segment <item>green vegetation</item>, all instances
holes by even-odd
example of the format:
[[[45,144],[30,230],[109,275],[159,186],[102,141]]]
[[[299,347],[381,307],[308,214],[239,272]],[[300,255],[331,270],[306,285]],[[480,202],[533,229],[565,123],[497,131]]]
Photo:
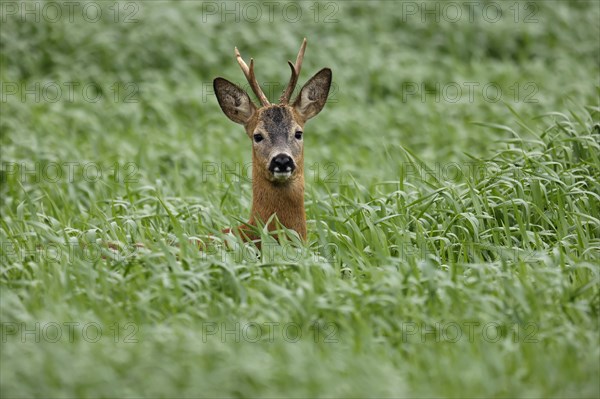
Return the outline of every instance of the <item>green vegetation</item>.
[[[600,2],[478,3],[459,17],[444,3],[375,2],[273,3],[271,12],[266,4],[227,2],[84,2],[57,17],[49,2],[2,2],[0,76],[2,81],[0,243],[1,397],[599,397],[600,125]],[[242,128],[226,120],[211,90],[216,75],[246,84],[232,54],[236,45],[246,59],[254,57],[259,81],[287,83],[291,60],[305,35],[309,41],[300,82],[325,65],[333,69],[335,86],[329,104],[305,129],[306,196],[309,242],[302,245],[291,232],[282,232],[282,245],[266,240],[261,251],[234,240],[201,253],[189,240],[205,238],[247,218],[251,201],[250,144]],[[270,85],[273,101],[283,87]],[[503,9],[497,22],[493,6]],[[94,23],[96,7],[103,13]]]

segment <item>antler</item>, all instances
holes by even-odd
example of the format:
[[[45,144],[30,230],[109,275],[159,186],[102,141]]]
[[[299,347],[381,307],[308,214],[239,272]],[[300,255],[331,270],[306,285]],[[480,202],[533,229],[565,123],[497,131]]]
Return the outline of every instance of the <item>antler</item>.
[[[259,99],[263,106],[269,106],[270,104],[267,98],[260,87],[256,79],[254,72],[254,61],[251,57],[250,63],[250,67],[245,63],[240,54],[236,46],[235,48],[235,52],[237,60],[241,68],[253,91]]]
[[[281,104],[286,104],[288,103],[297,83],[301,68],[306,47],[307,43],[307,39],[305,37],[300,49],[296,59],[295,65],[290,61],[287,62],[291,69],[291,77],[288,86],[282,94],[279,100]]]

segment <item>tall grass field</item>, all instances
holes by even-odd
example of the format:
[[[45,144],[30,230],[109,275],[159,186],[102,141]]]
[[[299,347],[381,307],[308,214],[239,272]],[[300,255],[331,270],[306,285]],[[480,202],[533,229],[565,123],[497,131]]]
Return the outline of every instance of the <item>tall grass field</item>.
[[[0,397],[5,398],[349,398],[376,397],[405,398],[596,398],[600,396],[600,3],[594,1],[424,2],[394,1],[205,2],[199,1],[1,1],[0,6],[0,157]],[[236,46],[247,61],[254,57],[256,74],[268,97],[275,102],[289,79],[288,59],[294,60],[304,36],[309,40],[298,87],[324,66],[333,70],[333,84],[325,109],[304,127],[307,241],[283,227],[275,238],[264,233],[260,248],[220,231],[247,221],[252,201],[251,144],[242,127],[229,121],[219,107],[211,82],[218,75],[249,89],[233,54]]]

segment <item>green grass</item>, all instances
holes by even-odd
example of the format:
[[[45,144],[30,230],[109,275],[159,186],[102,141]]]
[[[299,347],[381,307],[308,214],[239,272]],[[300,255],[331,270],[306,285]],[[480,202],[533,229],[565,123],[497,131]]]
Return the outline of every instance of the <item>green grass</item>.
[[[0,32],[1,130],[0,318],[1,322],[0,395],[7,397],[599,397],[600,107],[599,5],[595,2],[500,3],[505,17],[493,24],[481,17],[482,4],[471,21],[424,20],[409,13],[412,2],[321,2],[317,18],[312,1],[299,3],[303,17],[296,23],[280,16],[285,3],[276,6],[272,22],[255,23],[211,13],[214,3],[182,2],[121,3],[117,23],[109,3],[99,2],[104,18],[92,24],[76,12],[74,19],[23,21],[3,0]],[[284,83],[289,77],[285,61],[294,57],[303,36],[309,40],[301,82],[326,65],[334,72],[334,93],[322,113],[305,128],[306,199],[309,239],[302,245],[291,232],[282,232],[282,245],[266,240],[261,250],[219,235],[220,229],[247,219],[251,202],[250,147],[242,128],[226,120],[212,92],[211,81],[217,76],[245,83],[232,54],[235,45],[246,58],[254,57],[259,81]],[[227,240],[201,253],[189,242],[212,234]],[[500,101],[481,89],[487,84],[502,88]],[[69,81],[87,89],[67,96]],[[464,91],[455,102],[452,98],[457,85]],[[123,20],[133,9],[136,21]],[[107,249],[108,242],[120,245],[117,251]]]

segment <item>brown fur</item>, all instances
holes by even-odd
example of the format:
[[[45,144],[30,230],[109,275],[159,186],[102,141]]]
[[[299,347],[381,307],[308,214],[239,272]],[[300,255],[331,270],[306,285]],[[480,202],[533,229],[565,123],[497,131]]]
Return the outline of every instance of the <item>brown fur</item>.
[[[304,185],[303,158],[299,158],[298,165],[299,173],[288,182],[281,184],[275,184],[266,179],[263,172],[259,168],[255,162],[253,165],[253,197],[251,214],[249,224],[256,225],[256,219],[266,223],[272,215],[276,215],[281,224],[287,228],[295,231],[304,239],[306,239],[306,219],[304,205]],[[277,227],[273,221],[269,226],[270,231]]]
[[[296,231],[304,241],[307,235],[304,201],[304,164],[303,139],[295,138],[296,133],[304,130],[305,122],[319,113],[325,104],[331,83],[331,69],[324,68],[313,76],[303,87],[293,105],[283,104],[265,106],[259,109],[251,102],[247,93],[237,86],[222,78],[215,78],[214,87],[221,108],[229,119],[244,126],[248,136],[253,142],[252,157],[253,161],[252,176],[252,209],[248,225],[256,226],[258,221],[265,224],[275,215],[281,224],[287,228]],[[296,167],[286,181],[277,180],[268,167],[274,155],[282,153],[290,155]],[[244,237],[252,240],[257,239],[247,226],[240,226],[235,229]],[[270,232],[277,228],[277,224],[273,221],[267,226]],[[254,134],[263,135],[263,140],[255,143]]]

